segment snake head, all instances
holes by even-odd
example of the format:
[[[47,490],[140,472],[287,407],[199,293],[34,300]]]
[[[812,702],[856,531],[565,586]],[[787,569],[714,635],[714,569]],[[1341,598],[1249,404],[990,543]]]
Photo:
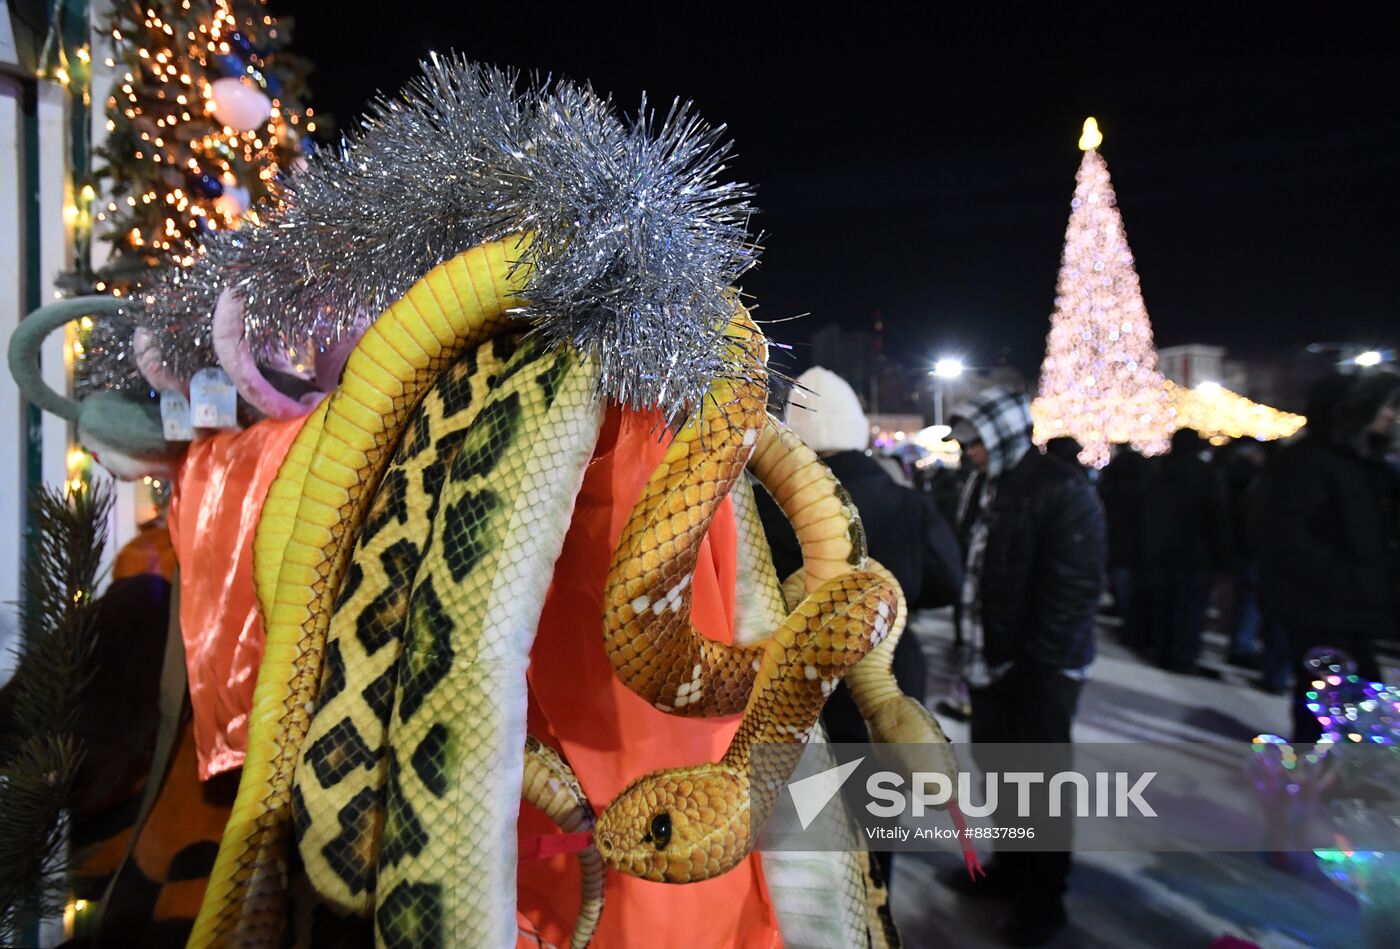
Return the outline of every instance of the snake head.
[[[656,771],[637,779],[616,797],[597,822],[595,837],[600,854],[610,867],[626,874],[658,882],[685,883],[707,879],[734,868],[750,850],[748,781],[746,777],[716,764]]]

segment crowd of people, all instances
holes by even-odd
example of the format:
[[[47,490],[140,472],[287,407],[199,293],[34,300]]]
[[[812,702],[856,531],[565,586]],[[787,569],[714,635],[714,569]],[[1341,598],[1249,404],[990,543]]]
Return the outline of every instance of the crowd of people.
[[[939,712],[968,719],[974,758],[979,745],[1032,741],[1068,747],[1079,696],[1093,661],[1100,608],[1109,592],[1123,642],[1147,660],[1173,673],[1218,675],[1201,657],[1211,607],[1228,642],[1227,662],[1258,670],[1260,688],[1282,694],[1293,681],[1293,740],[1307,743],[1321,736],[1317,719],[1306,709],[1304,659],[1316,649],[1350,658],[1361,676],[1379,680],[1378,646],[1400,633],[1400,468],[1394,451],[1400,376],[1389,372],[1337,373],[1318,382],[1309,399],[1306,430],[1284,444],[1242,440],[1215,447],[1190,428],[1175,431],[1167,454],[1151,458],[1122,446],[1101,473],[1080,465],[1080,446],[1071,438],[1054,439],[1041,450],[1033,444],[1029,396],[1009,388],[988,389],[952,411],[950,436],[961,447],[961,467],[921,472],[914,484],[867,452],[870,426],[850,385],[820,367],[800,376],[785,418],[846,484],[863,519],[872,556],[893,570],[912,608],[953,606],[961,679],[959,694],[938,704]],[[981,877],[951,873],[945,881],[963,896],[1008,899],[1011,911],[1001,933],[1011,945],[1042,945],[1067,924],[1063,900],[1071,867],[1067,838],[1062,852],[997,852]],[[775,506],[760,508],[780,573],[801,565],[795,539]],[[924,661],[912,636],[903,638],[895,660],[897,679],[908,694],[925,699]],[[824,716],[834,741],[864,741],[866,733],[852,704],[838,690]]]
[[[1307,409],[1308,423],[1301,436],[1284,444],[1237,441],[1214,451],[1191,430],[1176,431],[1169,454],[1150,460],[1125,447],[1104,470],[1098,485],[1108,521],[1111,588],[1121,616],[1124,641],[1170,671],[1212,674],[1199,662],[1209,603],[1218,603],[1229,663],[1260,670],[1259,687],[1281,694],[1293,683],[1293,739],[1300,742],[1316,741],[1321,732],[1303,697],[1312,677],[1300,675],[1305,657],[1316,648],[1347,656],[1363,678],[1381,679],[1376,644],[1395,638],[1400,629],[1400,484],[1393,443],[1400,376],[1386,372],[1329,375],[1314,386]]]

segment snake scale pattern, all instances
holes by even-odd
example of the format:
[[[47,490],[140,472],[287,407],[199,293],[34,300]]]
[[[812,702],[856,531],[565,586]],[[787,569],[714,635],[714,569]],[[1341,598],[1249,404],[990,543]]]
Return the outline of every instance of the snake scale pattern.
[[[505,313],[518,286],[509,261],[520,239],[475,248],[431,271],[375,322],[348,361],[342,385],[308,420],[269,495],[256,543],[255,580],[267,619],[268,645],[255,699],[244,778],[191,945],[281,945],[291,900],[303,897],[321,919],[360,926],[356,939],[327,935],[330,944],[351,945],[372,925],[375,944],[386,947],[501,946],[514,942],[515,819],[522,794],[568,830],[590,828],[593,814],[563,760],[525,735],[525,669],[541,607],[603,415],[594,370],[568,349],[548,349],[531,339],[511,352]],[[598,850],[581,853],[585,893],[574,946],[585,945],[601,909],[601,863],[647,879],[675,882],[708,879],[741,861],[791,766],[778,760],[749,779],[752,749],[762,742],[801,750],[830,691],[896,628],[901,602],[896,583],[867,559],[858,516],[838,482],[804,445],[765,413],[762,338],[741,307],[728,332],[748,378],[719,380],[672,442],[625,528],[605,591],[604,646],[622,681],[664,711],[686,715],[745,714],[722,760],[640,777],[612,802],[597,823]],[[742,480],[746,464],[793,521],[805,554],[800,601],[787,609],[771,575],[740,595],[740,635],[733,646],[706,641],[688,622],[695,553],[719,504]],[[833,862],[840,930],[873,947],[890,944],[871,909],[880,897],[858,855]],[[773,895],[781,904],[805,870],[774,860]],[[865,677],[883,689],[888,667]]]
[[[546,353],[542,341],[533,338],[507,364],[447,472],[432,529],[432,555],[425,558],[412,588],[392,728],[384,838],[378,850],[378,896],[375,914],[379,944],[391,948],[509,944],[515,937],[516,820],[522,788],[526,709],[526,669],[545,594],[572,515],[573,505],[602,422],[602,404],[594,395],[594,371],[569,349]]]
[[[621,681],[659,709],[677,714],[722,715],[743,710],[742,722],[721,761],[646,774],[624,789],[599,818],[596,837],[604,860],[618,870],[658,882],[691,883],[728,871],[748,854],[756,831],[783,786],[828,697],[849,670],[881,642],[897,619],[898,587],[887,575],[867,571],[864,533],[849,497],[813,452],[766,414],[765,344],[742,307],[727,330],[740,373],[713,381],[703,405],[677,434],[630,515],[610,567],[603,627],[608,656]],[[690,624],[690,576],[710,518],[741,476],[746,462],[777,501],[797,531],[810,588],[767,638],[730,645],[705,639]],[[753,757],[755,745],[786,747],[789,752]]]
[[[293,795],[294,830],[304,869],[318,895],[341,912],[368,918],[373,907],[379,838],[384,818],[384,794],[388,770],[388,737],[411,589],[426,548],[446,472],[513,346],[513,338],[503,334],[471,351],[444,373],[422,404],[399,447],[367,514],[329,629],[317,707],[297,766]]]

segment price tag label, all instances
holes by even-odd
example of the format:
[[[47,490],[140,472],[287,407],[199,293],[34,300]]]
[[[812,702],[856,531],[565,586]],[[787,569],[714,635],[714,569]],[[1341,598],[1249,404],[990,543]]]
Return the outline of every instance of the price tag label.
[[[199,371],[193,376],[190,387],[193,424],[195,428],[232,428],[237,426],[236,407],[237,394],[231,380],[220,368],[207,368]]]
[[[191,441],[195,436],[191,408],[188,399],[179,391],[161,391],[160,396],[160,411],[165,441]]]

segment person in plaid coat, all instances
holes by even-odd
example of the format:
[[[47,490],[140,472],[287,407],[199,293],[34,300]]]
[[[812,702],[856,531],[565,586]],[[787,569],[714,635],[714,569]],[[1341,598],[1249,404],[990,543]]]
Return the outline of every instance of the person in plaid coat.
[[[960,501],[957,528],[967,561],[957,621],[967,647],[964,674],[971,699],[970,733],[974,751],[984,743],[1044,742],[1068,745],[1079,694],[1094,656],[1094,620],[1105,576],[1106,520],[1091,483],[1073,463],[1040,452],[1033,446],[1030,401],[1023,392],[993,387],[953,410],[951,437],[959,442],[965,463],[974,470]],[[1062,901],[1070,866],[1067,835],[1061,852],[1002,852],[993,857],[986,877],[976,881],[961,873],[947,882],[968,895],[1006,897],[1012,901],[1012,913],[1003,928],[1003,937],[1012,945],[1041,945],[1067,923]]]

